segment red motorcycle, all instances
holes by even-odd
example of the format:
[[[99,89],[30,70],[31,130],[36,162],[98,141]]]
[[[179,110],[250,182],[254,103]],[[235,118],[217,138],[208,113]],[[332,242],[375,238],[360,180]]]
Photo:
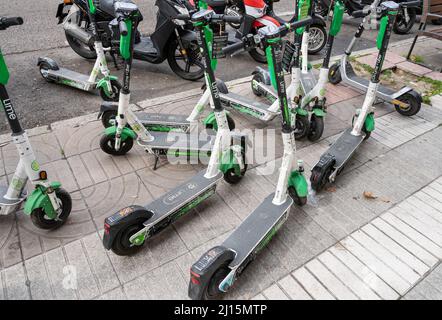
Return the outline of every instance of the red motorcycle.
[[[192,5],[198,8],[201,3],[205,3],[218,14],[243,15],[243,22],[239,25],[230,25],[237,30],[229,35],[229,41],[232,43],[238,41],[248,34],[257,34],[259,29],[266,26],[274,26],[278,27],[286,23],[290,23],[295,21],[295,7],[293,10],[294,14],[289,20],[285,20],[277,16],[274,12],[272,4],[280,0],[188,0]],[[327,39],[326,23],[323,17],[315,15],[313,24],[310,27],[309,54],[314,54],[320,52],[325,46]],[[267,61],[264,48],[254,48],[248,52],[256,62],[264,63]]]

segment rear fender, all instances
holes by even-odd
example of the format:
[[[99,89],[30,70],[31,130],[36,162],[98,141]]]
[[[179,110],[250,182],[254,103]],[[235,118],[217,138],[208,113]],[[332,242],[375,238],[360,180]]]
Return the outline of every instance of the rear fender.
[[[50,69],[55,70],[59,70],[59,67],[55,60],[52,59],[47,57],[42,57],[38,58],[37,66],[40,67],[42,63],[46,63],[50,68]]]
[[[120,210],[112,215],[106,218],[104,223],[104,227],[103,244],[106,249],[110,250],[120,230],[128,224],[140,218],[144,218],[148,221],[153,215],[153,213],[140,206],[133,205]]]

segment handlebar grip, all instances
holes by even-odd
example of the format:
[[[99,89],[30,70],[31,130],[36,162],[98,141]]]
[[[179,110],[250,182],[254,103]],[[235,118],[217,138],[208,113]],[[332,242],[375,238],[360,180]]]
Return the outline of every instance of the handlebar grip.
[[[186,21],[187,21],[191,20],[191,16],[190,16],[186,14],[179,14],[177,15],[176,15],[175,19]]]
[[[368,11],[360,10],[356,10],[358,11],[354,11],[351,15],[355,18],[362,18],[366,16],[370,13],[370,11],[366,12]]]
[[[304,27],[311,24],[313,22],[313,18],[310,16],[308,16],[308,17],[301,20],[286,24],[283,25],[278,28],[279,33],[286,34],[284,33],[288,30],[295,30],[301,27]]]
[[[226,55],[233,54],[235,52],[240,50],[244,48],[244,44],[241,40],[240,42],[238,42],[223,48],[222,51],[222,53]]]
[[[128,35],[128,31],[127,26],[124,20],[120,20],[119,23],[120,34],[123,36],[127,36]]]
[[[223,17],[223,21],[229,23],[233,23],[238,24],[242,22],[243,18],[242,16],[236,16],[224,15]]]
[[[17,25],[22,25],[23,23],[23,19],[20,17],[4,17],[0,18],[0,25],[2,25],[6,28]]]

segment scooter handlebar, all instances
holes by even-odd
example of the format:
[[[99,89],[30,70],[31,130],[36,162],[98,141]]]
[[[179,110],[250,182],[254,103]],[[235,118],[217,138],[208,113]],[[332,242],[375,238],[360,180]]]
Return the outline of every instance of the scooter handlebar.
[[[245,44],[243,41],[240,41],[238,42],[223,48],[222,51],[223,54],[227,55],[235,53],[235,52],[240,50],[244,48]]]
[[[178,20],[188,21],[191,20],[191,16],[187,14],[178,14],[175,18]]]
[[[351,15],[355,18],[363,18],[371,13],[371,8],[369,7],[361,10],[353,11]]]
[[[23,24],[23,19],[20,17],[0,17],[0,29],[6,29],[12,26],[21,25]]]
[[[301,20],[290,23],[284,24],[278,28],[279,33],[283,33],[287,31],[292,31],[302,27],[304,27],[311,24],[313,22],[313,18],[310,16],[307,17]]]

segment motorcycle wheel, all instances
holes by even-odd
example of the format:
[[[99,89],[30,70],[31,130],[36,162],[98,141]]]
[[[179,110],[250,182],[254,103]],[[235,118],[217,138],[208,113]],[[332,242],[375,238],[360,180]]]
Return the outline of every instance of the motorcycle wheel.
[[[309,35],[309,40],[308,53],[311,54],[315,54],[319,52],[323,49],[326,44],[327,40],[327,32],[324,26],[317,24],[312,24],[309,30],[310,37]]]
[[[413,26],[416,20],[416,13],[415,9],[411,8],[407,8],[408,12],[409,20],[408,22],[406,21],[404,13],[404,9],[400,9],[395,23],[393,27],[393,31],[397,34],[405,34],[409,33]]]
[[[185,80],[196,81],[204,77],[204,66],[202,62],[202,58],[201,53],[198,46],[196,42],[191,42],[189,48],[185,48],[187,55],[187,61],[185,56],[182,52],[177,39],[171,41],[168,47],[167,58],[169,65],[174,73]]]

